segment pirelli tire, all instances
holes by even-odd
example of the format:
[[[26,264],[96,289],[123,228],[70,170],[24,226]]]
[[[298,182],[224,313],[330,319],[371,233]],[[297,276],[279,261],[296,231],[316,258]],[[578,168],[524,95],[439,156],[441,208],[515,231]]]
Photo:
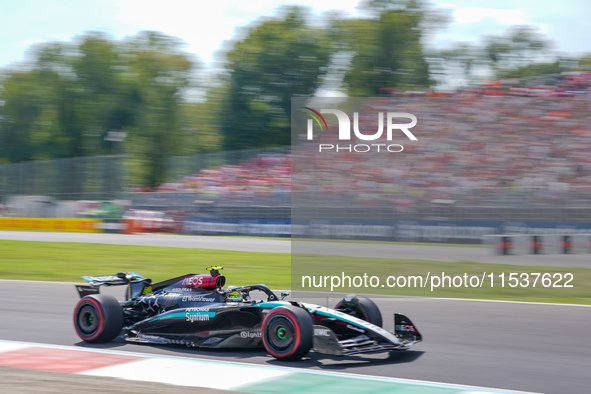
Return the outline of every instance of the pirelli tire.
[[[336,309],[345,313],[366,321],[379,327],[383,327],[383,321],[381,313],[378,306],[370,299],[365,297],[354,295],[348,295],[336,305],[334,309]]]
[[[271,310],[264,319],[262,325],[262,338],[264,346],[268,353],[279,360],[286,361],[291,361],[298,360],[308,354],[313,344],[313,321],[308,311],[300,307],[291,305],[277,307]]]
[[[81,339],[87,342],[94,343],[98,343],[109,342],[118,336],[122,329],[124,322],[124,318],[122,309],[118,301],[113,296],[98,294],[83,297],[75,307],[73,319],[76,332]]]

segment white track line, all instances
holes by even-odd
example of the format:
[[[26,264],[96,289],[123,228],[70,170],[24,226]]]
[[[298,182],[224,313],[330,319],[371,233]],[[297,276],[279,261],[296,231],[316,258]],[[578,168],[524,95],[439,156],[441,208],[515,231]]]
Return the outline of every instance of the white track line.
[[[483,302],[507,303],[536,305],[551,305],[558,306],[581,307],[591,307],[591,305],[583,304],[555,303],[528,301],[495,300],[493,299],[481,299],[459,298],[432,297],[426,296],[389,295],[364,293],[357,293],[351,292],[347,293],[311,291],[296,290],[296,292],[301,293],[312,294],[323,297],[336,298],[340,298],[345,294],[349,294],[353,293],[359,295],[376,298],[377,299],[391,299],[404,298],[424,300],[460,301]]]
[[[260,383],[272,379],[284,377],[293,373],[289,371],[274,370],[261,368],[255,372],[251,369],[240,365],[225,364],[221,366],[217,365],[213,367],[197,368],[195,364],[187,360],[179,359],[144,358],[137,361],[100,368],[81,373],[83,375],[108,377],[185,386],[206,387],[214,389],[233,390],[240,387]]]
[[[193,358],[178,356],[168,356],[155,354],[87,348],[82,348],[74,346],[53,345],[25,342],[0,340],[0,345],[7,347],[4,351],[0,346],[0,352],[12,350],[10,347],[20,348],[25,347],[38,347],[50,349],[71,350],[105,354],[124,355],[136,357],[140,360],[163,360],[168,362],[181,361],[193,363],[192,369],[186,374],[195,374],[195,364],[206,364],[213,368],[207,369],[208,373],[215,371],[215,367],[221,367],[226,368],[230,366],[248,369],[251,374],[254,368],[259,373],[262,371],[272,371],[277,377],[290,373],[295,373],[312,375],[333,376],[342,376],[346,378],[384,382],[401,383],[441,388],[465,390],[472,390],[469,392],[488,393],[496,393],[535,394],[531,392],[517,391],[502,389],[455,384],[451,384],[421,380],[385,377],[337,372],[325,372],[313,370],[303,370],[299,368],[269,366],[236,362],[232,361],[222,361],[207,359]],[[96,368],[97,371],[104,370],[111,367]],[[174,364],[160,364],[156,363],[155,365],[167,365],[171,366]],[[204,386],[199,382],[200,388]],[[135,361],[126,364],[137,363]],[[227,373],[221,375],[227,377]],[[100,374],[96,376],[108,376]]]

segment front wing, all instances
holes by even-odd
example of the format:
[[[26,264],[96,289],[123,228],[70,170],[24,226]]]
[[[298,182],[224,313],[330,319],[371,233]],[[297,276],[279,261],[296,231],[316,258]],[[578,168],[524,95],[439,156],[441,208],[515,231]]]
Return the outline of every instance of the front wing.
[[[306,305],[310,312],[324,317],[337,319],[348,324],[354,330],[361,334],[349,339],[339,340],[336,334],[326,326],[314,325],[313,350],[319,353],[341,356],[345,356],[364,353],[375,353],[396,350],[405,350],[409,349],[418,342],[422,341],[422,336],[411,321],[406,316],[399,314],[394,314],[395,326],[394,334],[368,322],[332,309],[316,306]]]

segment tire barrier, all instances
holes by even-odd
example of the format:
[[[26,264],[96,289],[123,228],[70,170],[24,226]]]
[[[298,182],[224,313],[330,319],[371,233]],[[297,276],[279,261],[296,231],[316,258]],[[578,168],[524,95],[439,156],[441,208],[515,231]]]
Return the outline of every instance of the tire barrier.
[[[492,246],[494,253],[500,255],[508,255],[513,254],[512,251],[513,250],[512,237],[509,235],[490,235],[484,237],[484,243],[488,244],[488,245]]]
[[[591,253],[591,234],[523,234],[503,234],[499,235],[489,235],[484,237],[483,242],[492,248],[493,252],[498,255],[543,254],[578,254]]]

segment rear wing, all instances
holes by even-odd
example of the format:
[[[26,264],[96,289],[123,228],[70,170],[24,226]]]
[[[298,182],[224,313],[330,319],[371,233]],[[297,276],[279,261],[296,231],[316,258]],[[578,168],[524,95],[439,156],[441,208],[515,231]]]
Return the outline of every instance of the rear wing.
[[[121,272],[115,275],[97,276],[81,276],[90,285],[76,285],[76,288],[81,298],[88,295],[100,293],[100,286],[114,286],[131,285],[131,293],[142,292],[145,287],[151,285],[151,279],[146,278],[139,274],[134,272],[125,273]],[[128,297],[133,295],[129,294]]]
[[[105,286],[110,286],[125,285],[131,283],[135,283],[142,282],[148,279],[137,273],[133,272],[126,273],[120,272],[115,275],[97,276],[82,276],[83,279],[88,282],[91,286],[96,287],[104,285]]]

